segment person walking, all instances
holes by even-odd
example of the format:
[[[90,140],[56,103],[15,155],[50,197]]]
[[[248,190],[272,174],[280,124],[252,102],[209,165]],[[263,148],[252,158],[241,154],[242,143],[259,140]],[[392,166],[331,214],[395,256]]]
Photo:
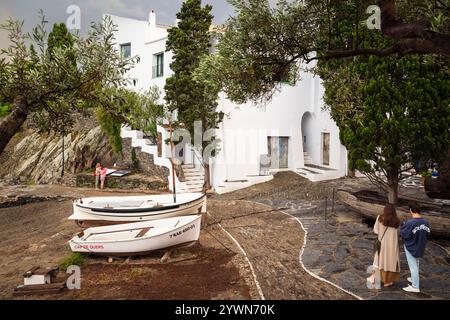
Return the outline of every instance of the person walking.
[[[384,208],[383,214],[378,216],[373,229],[375,234],[377,234],[380,245],[378,247],[375,253],[373,263],[374,268],[379,272],[381,282],[383,282],[385,288],[391,286],[400,279],[400,262],[399,239],[399,229],[401,222],[398,216],[397,217],[395,206],[391,204],[387,204]],[[373,275],[367,279],[370,283],[375,284],[375,275]]]
[[[97,163],[94,174],[95,178],[95,189],[99,189],[100,180],[101,172],[101,168],[102,168],[100,163]]]
[[[419,258],[423,256],[428,238],[431,231],[428,221],[422,217],[420,208],[414,204],[410,204],[410,214],[412,218],[403,223],[400,229],[400,235],[403,240],[405,252],[411,275],[412,276],[407,278],[410,283],[407,287],[402,289],[407,292],[420,293],[419,265]]]

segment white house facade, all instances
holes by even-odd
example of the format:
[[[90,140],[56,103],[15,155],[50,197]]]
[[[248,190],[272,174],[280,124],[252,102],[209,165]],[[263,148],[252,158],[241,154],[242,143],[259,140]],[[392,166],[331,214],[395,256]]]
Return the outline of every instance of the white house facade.
[[[281,89],[267,106],[256,106],[251,103],[238,105],[228,100],[224,94],[220,96],[218,110],[226,115],[215,135],[220,139],[219,153],[210,163],[211,183],[215,190],[220,193],[234,190],[271,179],[273,173],[285,170],[291,170],[313,181],[333,179],[347,175],[347,150],[340,144],[338,128],[324,107],[323,97],[324,91],[320,78],[308,72],[302,72],[295,85],[281,83]],[[156,84],[163,94],[165,80],[173,74],[170,68],[173,54],[165,51],[169,26],[156,24],[156,13],[151,11],[147,22],[115,16],[110,16],[117,27],[116,40],[124,57],[139,56],[140,61],[129,75],[133,83],[130,89],[143,92]],[[198,154],[193,152],[189,142],[184,144],[183,151],[176,154],[181,161],[188,181],[180,181],[176,176],[177,191],[182,192],[201,188],[203,176]],[[170,167],[170,149],[164,145],[162,151],[156,152],[156,146],[151,146],[143,136],[130,128],[124,128],[122,132],[124,137],[133,137],[133,145],[141,147],[154,155],[156,164]],[[163,140],[168,136],[166,130],[159,127]],[[173,188],[170,177],[170,187]]]

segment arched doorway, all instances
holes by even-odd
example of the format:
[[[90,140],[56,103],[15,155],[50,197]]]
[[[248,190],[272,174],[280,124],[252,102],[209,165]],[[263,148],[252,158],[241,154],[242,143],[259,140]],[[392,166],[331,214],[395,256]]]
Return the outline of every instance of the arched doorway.
[[[313,164],[313,160],[312,159],[314,144],[313,125],[313,118],[311,113],[306,111],[302,118],[301,125],[302,134],[303,152],[304,160],[305,164]]]

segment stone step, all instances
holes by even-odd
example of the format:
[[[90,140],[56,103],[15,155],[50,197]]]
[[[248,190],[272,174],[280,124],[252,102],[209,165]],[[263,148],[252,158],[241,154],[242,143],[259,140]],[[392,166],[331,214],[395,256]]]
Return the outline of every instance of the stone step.
[[[196,172],[183,172],[184,174],[184,176],[199,176],[204,177],[204,173]]]
[[[184,188],[180,189],[180,188],[178,189],[179,193],[194,193],[201,192],[204,190],[201,188]]]
[[[197,186],[202,185],[203,187],[204,181],[200,181],[196,182],[194,181],[192,182],[184,182],[185,185],[190,186]]]
[[[185,176],[186,180],[193,181],[202,181],[202,180],[204,181],[205,180],[203,176]]]

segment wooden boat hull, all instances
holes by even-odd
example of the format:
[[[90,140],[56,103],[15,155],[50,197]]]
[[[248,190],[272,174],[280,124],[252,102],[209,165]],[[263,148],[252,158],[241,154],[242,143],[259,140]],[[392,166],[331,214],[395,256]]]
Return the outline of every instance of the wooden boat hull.
[[[82,233],[72,238],[69,242],[72,251],[75,252],[106,256],[129,256],[144,255],[154,251],[178,246],[198,241],[200,235],[201,223],[201,215],[197,216],[191,216],[177,217],[159,220],[125,224],[121,225],[102,227],[89,228]],[[173,225],[173,227],[166,227],[169,225]]]
[[[364,217],[372,221],[373,221],[383,212],[384,206],[380,204],[366,202],[359,199],[351,193],[343,190],[339,190],[336,194],[338,199],[344,203],[349,207],[354,210],[358,212]],[[450,238],[450,217],[443,216],[427,215],[425,212],[423,215],[426,220],[430,223],[431,229],[431,236],[439,238]],[[397,208],[397,212],[398,216],[402,219],[409,219],[410,215],[408,211],[400,207],[401,208]]]
[[[172,204],[173,195],[146,196],[132,197],[119,197],[89,198],[76,200],[73,204],[73,213],[68,220],[73,220],[80,226],[84,228],[95,226],[103,226],[144,221],[150,221],[174,217],[201,214],[206,212],[206,195],[198,193],[196,194],[189,194],[177,195],[178,203]],[[101,201],[105,203],[113,200],[117,207],[121,200],[135,202],[144,202],[148,200],[167,203],[168,205],[151,207],[109,208],[89,207],[89,203],[93,201]]]
[[[427,178],[424,183],[425,191],[428,197],[434,199],[441,199],[450,200],[450,179],[445,180],[443,179],[437,179]]]

